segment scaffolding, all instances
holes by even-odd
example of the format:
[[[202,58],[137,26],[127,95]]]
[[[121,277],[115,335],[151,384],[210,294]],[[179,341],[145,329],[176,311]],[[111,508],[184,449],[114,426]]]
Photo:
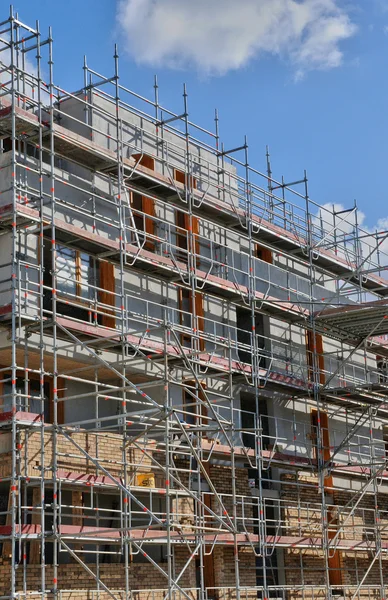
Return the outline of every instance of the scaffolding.
[[[115,48],[113,76],[105,77],[84,63],[82,87],[71,94],[53,83],[53,37],[23,23],[13,11],[0,25],[0,248],[0,365],[1,383],[0,444],[0,598],[58,597],[67,600],[111,598],[208,600],[360,598],[387,598],[388,532],[387,402],[388,388],[388,285],[385,247],[388,231],[367,232],[358,221],[357,206],[339,210],[317,205],[309,196],[307,173],[293,183],[275,179],[268,148],[265,173],[249,165],[248,142],[227,150],[221,142],[218,112],[212,132],[190,121],[188,93],[184,87],[182,112],[172,112],[160,103],[157,79],[152,101],[124,87],[119,72],[119,55]]]

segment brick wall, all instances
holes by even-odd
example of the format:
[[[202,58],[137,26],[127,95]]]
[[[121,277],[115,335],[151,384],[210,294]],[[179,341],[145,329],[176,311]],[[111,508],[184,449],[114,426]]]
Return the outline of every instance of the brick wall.
[[[136,473],[150,472],[151,460],[140,448],[127,447],[124,456],[123,449],[123,439],[121,435],[80,431],[70,433],[71,438],[94,459],[98,460],[99,464],[106,469],[114,476],[124,477],[124,458],[127,463],[127,476],[130,482],[134,485]],[[104,473],[96,467],[92,460],[88,459],[74,444],[63,435],[59,434],[56,441],[58,469],[62,469],[79,473],[95,474],[100,476]],[[40,476],[41,456],[41,442],[40,431],[27,432],[21,430],[19,442],[19,467],[21,476]],[[46,477],[50,478],[50,469],[47,468],[52,466],[54,457],[53,432],[44,432],[44,465],[46,469]],[[154,442],[150,441],[147,444],[147,452],[151,453]]]
[[[72,438],[115,477],[124,477],[122,438],[120,435],[91,433],[84,431],[71,432]],[[70,559],[72,564],[61,564],[58,568],[58,589],[66,591],[62,600],[93,600],[97,582],[82,567]],[[146,590],[140,594],[140,600],[163,600],[164,592],[149,593],[148,590],[165,590],[167,580],[159,570],[149,563],[131,564],[128,574],[131,590]],[[39,431],[21,431],[18,443],[18,475],[39,478],[42,472],[41,435]],[[57,439],[57,452],[58,468],[68,472],[84,474],[103,475],[90,460],[60,433]],[[212,550],[214,558],[215,587],[230,588],[227,595],[234,599],[236,583],[234,549],[230,546],[215,546]],[[239,548],[238,559],[241,587],[256,586],[255,556],[251,548]],[[119,590],[118,597],[125,588],[125,574],[123,564],[100,564],[100,578],[111,590]],[[209,474],[218,493],[231,495],[232,487],[232,474],[229,466],[209,465]],[[140,449],[126,448],[128,468],[127,473],[128,480],[134,482],[133,476],[136,469],[140,472],[151,471],[152,461]],[[179,520],[189,526],[194,522],[194,500],[183,496],[177,500],[172,497],[172,509],[180,514]],[[45,476],[49,481],[52,477],[53,451],[53,433],[46,430],[44,434],[45,453],[44,460]],[[26,590],[38,591],[41,584],[41,569],[39,564],[28,564],[26,568]],[[196,572],[195,557],[193,557],[178,584],[184,588],[196,588]],[[248,475],[246,469],[238,468],[235,473],[237,494],[249,496]],[[10,566],[5,560],[0,566],[0,596],[9,594]],[[189,559],[188,548],[175,545],[174,550],[174,563],[177,574]],[[179,475],[184,486],[190,487],[188,462],[181,465],[185,471]],[[53,567],[47,564],[45,572],[48,589],[52,585]],[[18,567],[17,572],[18,589],[23,590],[23,567]],[[217,499],[208,494],[214,512],[220,513]],[[232,497],[223,499],[228,512],[232,516]],[[10,463],[8,455],[2,454],[0,464],[7,468]],[[245,518],[252,517],[252,511],[248,501],[244,509]],[[237,514],[242,515],[241,499],[238,499]],[[163,454],[158,453],[157,460],[163,465]],[[82,520],[82,511],[77,509],[77,519]],[[93,571],[97,567],[93,564],[88,564]],[[244,531],[240,520],[238,530]],[[70,484],[62,483],[63,489]],[[35,498],[34,503],[41,503]],[[252,597],[257,597],[254,591]]]
[[[316,475],[307,473],[288,473],[282,475],[282,498],[285,502],[280,514],[284,522],[283,535],[322,537],[321,493]],[[373,494],[366,494],[359,502],[357,495],[341,490],[329,490],[332,498],[330,506],[332,506],[329,517],[335,522],[332,528],[333,534],[336,530],[336,523],[344,528],[340,532],[339,539],[357,541],[374,540],[375,515],[373,511],[375,507],[375,498]],[[326,598],[326,591],[318,588],[325,586],[325,559],[323,551],[312,549],[295,549],[285,549],[284,558],[286,584],[294,587],[303,586],[304,590],[289,592],[289,599],[308,598]],[[341,550],[338,554],[342,576],[342,586],[345,586],[345,598],[351,598],[374,558],[374,552],[354,552]],[[380,567],[377,559],[363,585],[369,588],[360,592],[359,598],[381,598],[380,581]],[[381,536],[383,540],[388,539],[388,494],[379,494],[377,499],[380,515]],[[383,572],[385,579],[384,583],[388,585],[388,557],[383,554]],[[352,501],[357,503],[357,507],[352,510]]]
[[[248,473],[246,469],[236,467],[235,472],[236,495],[246,496],[243,501],[245,506],[242,506],[242,498],[237,498],[236,514],[238,519],[244,515],[246,529],[249,531],[253,531],[252,521],[248,521],[253,517],[252,502],[248,500],[250,494],[250,490],[248,482]],[[209,474],[213,485],[218,493],[227,495],[221,497],[223,506],[228,512],[231,517],[233,514],[232,482],[232,472],[230,468],[225,466],[211,465]],[[220,502],[217,497],[212,496],[212,510],[221,517],[223,513],[221,509]],[[243,531],[242,527],[242,523],[238,521],[238,526],[239,530]]]
[[[76,594],[71,594],[71,600],[82,600],[93,597],[85,592],[97,589],[97,582],[81,565],[72,562],[72,564],[58,565],[58,581],[57,585],[59,590],[77,590]],[[134,563],[130,565],[128,570],[129,588],[135,590],[162,590],[166,588],[167,578],[149,562],[144,563]],[[100,564],[99,568],[101,581],[111,590],[125,590],[125,570],[124,565],[114,564]],[[41,587],[41,569],[39,565],[27,565],[26,569],[27,579],[27,590],[32,591],[38,591]],[[179,581],[181,587],[191,589],[195,588],[195,564],[192,560]],[[0,595],[9,595],[10,577],[10,565],[4,564],[0,566]],[[187,562],[189,555],[186,549],[176,548],[174,554],[174,563],[176,576],[180,571]],[[45,567],[46,586],[49,590],[53,585],[53,568],[50,564]],[[18,590],[23,590],[23,569],[20,565],[16,573]],[[156,600],[163,600],[163,593],[156,594],[145,592],[140,595],[141,600],[147,600],[154,596]],[[96,565],[88,565],[95,573]],[[167,563],[159,565],[166,571]]]
[[[235,558],[233,547],[216,547],[214,551],[215,583],[216,588],[230,588],[222,591],[222,598],[228,600],[236,597],[235,587],[236,583]],[[240,547],[238,554],[238,561],[240,581],[240,587],[256,587],[256,568],[254,551],[249,547]],[[232,494],[232,472],[229,466],[210,465],[210,477],[215,488],[219,494]],[[247,470],[242,468],[235,468],[236,495],[250,496]],[[224,506],[231,517],[233,509],[232,497],[222,497]],[[212,497],[212,510],[217,514],[222,514],[217,497]],[[244,517],[249,520],[252,516],[252,509],[248,501],[244,507]],[[237,498],[237,518],[242,516],[241,500]],[[256,598],[256,592],[243,592],[243,598]],[[238,529],[243,531],[241,522],[238,522]],[[247,529],[253,531],[252,523]]]
[[[236,577],[234,548],[230,547],[216,547],[214,551],[215,583],[215,588],[226,588],[228,589],[218,590],[216,596],[222,600],[227,600],[236,598]],[[238,562],[240,585],[241,588],[248,587],[256,587],[256,581],[255,558],[251,549],[247,547],[245,548],[240,548],[238,554]],[[242,591],[242,598],[256,598],[258,592],[246,590]]]
[[[281,492],[282,504],[281,516],[284,523],[283,531],[283,535],[290,536],[307,536],[322,537],[322,531],[321,524],[322,520],[321,507],[321,495],[317,478],[310,474],[291,474],[287,473],[282,475],[282,490]]]

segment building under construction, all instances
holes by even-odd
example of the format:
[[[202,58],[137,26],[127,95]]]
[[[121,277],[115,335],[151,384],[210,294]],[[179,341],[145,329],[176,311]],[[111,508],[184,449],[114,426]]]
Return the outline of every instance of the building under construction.
[[[150,100],[125,87],[116,50],[110,75],[105,77],[84,63],[79,90],[69,93],[54,83],[53,37],[25,24],[12,12],[0,25],[0,408],[0,598],[82,600],[142,600],[387,599],[388,590],[388,278],[384,248],[388,233],[361,230],[356,206],[338,211],[319,206],[310,199],[306,174],[294,183],[273,177],[269,152],[263,173],[249,165],[247,140],[230,149],[221,144],[218,114],[212,132],[191,122],[186,89],[178,114],[160,105],[157,80]]]

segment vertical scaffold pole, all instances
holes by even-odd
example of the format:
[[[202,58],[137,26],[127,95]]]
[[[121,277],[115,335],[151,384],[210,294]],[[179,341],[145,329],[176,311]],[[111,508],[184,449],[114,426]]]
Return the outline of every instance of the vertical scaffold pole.
[[[12,311],[11,334],[12,339],[11,362],[12,422],[12,469],[10,491],[10,501],[9,506],[11,522],[11,571],[10,578],[11,596],[13,599],[16,595],[16,527],[17,505],[17,456],[16,452],[17,440],[17,423],[16,419],[17,405],[17,358],[16,354],[17,336],[17,312],[20,299],[17,298],[17,184],[16,137],[16,96],[15,83],[17,76],[15,63],[17,48],[15,48],[15,32],[16,26],[11,5],[9,22],[10,26],[10,57],[11,91],[11,138],[12,148],[11,152],[12,220],[12,277],[11,281],[12,299]]]
[[[38,287],[39,293],[39,336],[40,340],[39,357],[40,367],[39,371],[41,403],[41,415],[40,438],[41,445],[40,454],[41,465],[45,465],[45,434],[44,430],[45,408],[45,377],[44,344],[44,298],[45,294],[44,281],[44,200],[43,173],[43,160],[42,89],[43,85],[41,73],[41,50],[40,45],[41,37],[39,27],[39,21],[36,25],[37,31],[37,111],[39,125],[38,130],[39,181],[39,212],[40,216],[38,248],[39,250],[39,283]],[[43,469],[40,475],[40,515],[41,537],[40,550],[41,572],[41,598],[44,600],[46,593],[46,548],[44,532],[45,528],[45,474]]]
[[[308,185],[307,172],[304,170],[305,207],[306,215],[307,237],[306,243],[307,245],[306,252],[309,262],[309,292],[310,296],[309,309],[309,328],[311,332],[313,342],[312,355],[312,366],[311,381],[313,389],[313,397],[317,412],[317,468],[318,484],[321,495],[321,512],[323,543],[324,565],[326,591],[328,600],[332,599],[332,590],[330,584],[329,555],[330,550],[328,532],[329,525],[328,521],[329,517],[329,512],[326,505],[326,485],[323,430],[321,424],[321,393],[320,391],[321,379],[320,367],[317,350],[316,329],[314,313],[315,313],[314,290],[314,260],[312,219],[310,211],[310,203]]]
[[[58,385],[57,308],[58,281],[57,276],[57,249],[55,220],[56,216],[56,207],[55,186],[56,182],[55,171],[55,161],[54,112],[55,108],[54,99],[53,62],[53,46],[52,31],[49,27],[48,49],[49,55],[48,65],[49,67],[49,82],[48,86],[49,94],[49,111],[50,155],[50,194],[49,192],[51,211],[51,257],[52,279],[52,328],[53,360],[53,436],[52,440],[53,448],[53,462],[52,466],[53,490],[53,529],[54,533],[53,546],[53,567],[52,592],[55,600],[58,594],[58,570],[61,520],[58,502],[58,480],[57,476],[58,468],[58,438],[59,434],[58,409],[58,403],[59,399],[58,390]]]

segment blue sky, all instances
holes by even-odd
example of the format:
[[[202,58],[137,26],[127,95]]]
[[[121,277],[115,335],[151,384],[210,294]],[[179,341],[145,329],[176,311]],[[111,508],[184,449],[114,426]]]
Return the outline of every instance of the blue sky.
[[[211,0],[122,0],[119,18],[119,3],[114,0],[68,0],[64,3],[51,0],[15,0],[14,7],[22,21],[33,24],[37,18],[43,31],[52,25],[54,41],[54,76],[57,84],[68,90],[81,88],[83,55],[87,55],[89,66],[109,76],[113,74],[113,44],[119,42],[121,83],[143,94],[152,97],[154,73],[158,73],[161,103],[182,113],[182,82],[188,85],[190,118],[213,130],[214,108],[218,106],[222,136],[227,146],[239,146],[247,133],[250,149],[250,162],[260,170],[265,170],[265,146],[270,145],[274,177],[294,180],[300,178],[305,168],[309,176],[311,197],[318,202],[352,205],[354,198],[365,215],[364,224],[373,228],[380,219],[388,218],[388,191],[385,179],[388,149],[388,0],[238,0],[212,0],[214,11],[208,11]],[[6,17],[9,11],[4,0],[2,14]]]

